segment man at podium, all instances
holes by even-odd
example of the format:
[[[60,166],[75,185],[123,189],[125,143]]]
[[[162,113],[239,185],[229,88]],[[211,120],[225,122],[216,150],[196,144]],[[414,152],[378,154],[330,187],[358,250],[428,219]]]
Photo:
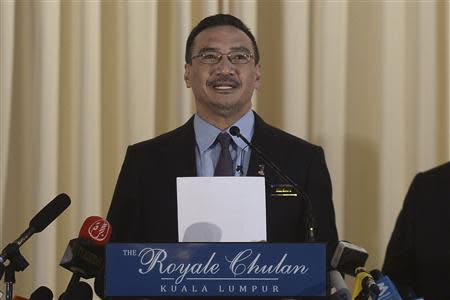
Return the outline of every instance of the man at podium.
[[[295,193],[267,164],[238,137],[230,135],[229,129],[236,125],[244,137],[253,144],[309,195],[316,224],[315,241],[328,243],[330,251],[334,251],[334,246],[338,239],[337,235],[330,177],[322,148],[268,125],[251,109],[253,92],[260,86],[261,71],[259,51],[255,38],[246,25],[240,20],[232,15],[219,14],[205,18],[191,31],[186,44],[184,80],[195,96],[196,114],[179,128],[152,139],[129,146],[117,183],[108,216],[113,228],[111,242],[125,242],[142,243],[146,242],[169,243],[178,242],[176,178],[200,176],[265,176],[266,188],[266,208],[267,242],[304,242],[306,229],[305,213],[307,203],[289,194]],[[276,189],[281,186],[288,188],[285,193],[277,194]]]

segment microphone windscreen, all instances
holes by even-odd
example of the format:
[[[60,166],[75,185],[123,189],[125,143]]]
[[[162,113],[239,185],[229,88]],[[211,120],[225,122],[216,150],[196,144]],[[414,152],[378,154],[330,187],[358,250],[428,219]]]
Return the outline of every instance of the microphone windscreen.
[[[239,127],[235,126],[232,126],[229,131],[229,133],[233,136],[238,136],[240,134],[240,130]]]
[[[31,294],[30,299],[31,300],[51,300],[53,299],[53,295],[52,291],[48,288],[44,286],[42,286],[38,288]]]
[[[79,233],[79,237],[89,241],[94,245],[104,246],[109,241],[112,231],[112,227],[108,221],[98,216],[89,216],[84,222],[81,228]]]
[[[66,299],[75,300],[92,300],[93,296],[93,292],[91,286],[87,283],[83,281],[80,281],[76,283],[68,294],[66,298]]]
[[[339,271],[352,276],[356,276],[355,271],[358,267],[364,267],[366,261],[368,257],[367,251],[363,248],[346,241],[339,241],[332,258],[330,264],[331,266]]]
[[[104,245],[108,242],[111,235],[112,228],[108,221],[96,216],[91,216],[86,219],[81,228],[78,238],[72,239],[67,247],[61,260],[60,265],[72,272],[77,274],[85,279],[89,279],[98,275],[104,268]]]
[[[35,232],[40,232],[44,229],[51,223],[70,205],[71,201],[68,195],[62,193],[56,197],[37,213],[32,219],[29,224],[29,227],[34,229]]]

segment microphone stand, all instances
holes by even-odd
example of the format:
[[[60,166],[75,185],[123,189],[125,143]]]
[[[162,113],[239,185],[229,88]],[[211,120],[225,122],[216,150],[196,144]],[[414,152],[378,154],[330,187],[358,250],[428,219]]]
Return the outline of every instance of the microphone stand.
[[[4,262],[0,263],[0,280],[4,272],[5,277],[4,281],[6,285],[6,300],[13,300],[13,284],[16,282],[15,277],[15,273],[24,270],[30,265],[20,252],[18,244],[14,243],[9,243],[2,252],[6,254],[9,259],[10,263],[5,267]]]
[[[240,134],[240,129],[236,126],[232,126],[229,131],[231,135],[236,136],[243,140],[248,146],[260,156],[264,163],[274,170],[276,174],[293,187],[297,194],[298,198],[306,203],[306,224],[307,228],[306,241],[309,242],[315,242],[315,222],[312,207],[311,201],[308,195],[300,189],[300,187],[289,177],[283,173],[283,171],[264,155],[260,150],[247,140],[244,136]]]

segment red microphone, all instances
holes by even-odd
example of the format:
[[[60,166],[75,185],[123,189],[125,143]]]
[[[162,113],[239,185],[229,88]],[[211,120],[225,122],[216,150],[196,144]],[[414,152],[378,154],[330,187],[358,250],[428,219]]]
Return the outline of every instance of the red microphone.
[[[95,245],[104,246],[108,242],[112,232],[110,223],[104,219],[98,216],[89,216],[84,222],[80,230],[79,234],[79,238],[83,238],[89,241]]]
[[[110,223],[101,217],[95,216],[89,216],[84,222],[80,230],[79,237],[70,241],[61,260],[60,265],[73,273],[72,277],[64,294],[63,299],[70,299],[70,294],[77,293],[72,289],[76,289],[77,284],[80,280],[80,278],[89,279],[95,277],[104,271],[104,246],[108,243],[112,230]]]

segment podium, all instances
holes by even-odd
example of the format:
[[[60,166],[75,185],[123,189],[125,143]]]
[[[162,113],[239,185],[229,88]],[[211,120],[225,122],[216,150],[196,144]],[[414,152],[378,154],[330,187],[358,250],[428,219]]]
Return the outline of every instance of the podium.
[[[251,296],[255,297],[264,296],[279,297],[326,296],[326,245],[321,243],[261,243],[192,243],[108,244],[106,250],[105,296],[110,297],[158,297],[189,296],[200,297],[223,296],[232,297]]]

